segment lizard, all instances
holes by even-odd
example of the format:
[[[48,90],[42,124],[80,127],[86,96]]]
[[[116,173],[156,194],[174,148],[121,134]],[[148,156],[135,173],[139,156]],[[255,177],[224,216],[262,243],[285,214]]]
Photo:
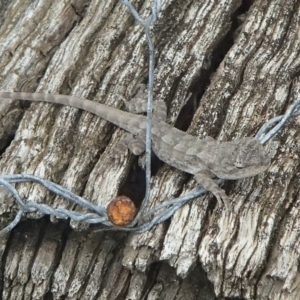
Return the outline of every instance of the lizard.
[[[270,159],[268,155],[260,142],[253,137],[247,137],[225,142],[221,142],[217,141],[211,137],[200,139],[188,133],[173,127],[165,122],[166,116],[166,106],[163,100],[158,100],[153,112],[153,118],[151,131],[152,137],[152,149],[156,156],[164,162],[180,170],[193,175],[195,180],[200,186],[213,194],[220,205],[224,205],[227,212],[231,212],[231,205],[230,200],[223,189],[212,179],[216,177],[221,179],[232,180],[255,176],[267,170],[270,165]],[[142,154],[145,149],[145,135],[147,123],[147,116],[136,114],[145,111],[146,98],[142,99],[136,96],[135,101],[128,101],[127,105],[129,112],[124,111],[93,101],[78,97],[56,94],[31,93],[19,92],[0,92],[0,99],[28,100],[30,101],[45,102],[69,106],[90,112],[106,120],[123,129],[133,135],[137,138],[136,143],[130,143],[124,138],[124,145],[130,149],[134,154],[138,155]]]

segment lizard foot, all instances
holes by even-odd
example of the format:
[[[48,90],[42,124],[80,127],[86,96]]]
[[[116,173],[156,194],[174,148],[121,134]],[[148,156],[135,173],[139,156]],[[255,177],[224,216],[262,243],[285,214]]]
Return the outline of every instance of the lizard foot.
[[[128,154],[128,149],[125,145],[121,144],[117,144],[112,150],[110,154],[110,156],[111,160],[118,164],[123,164],[126,158],[127,152]]]
[[[139,157],[138,160],[138,166],[142,168],[144,170],[145,170],[146,162],[146,155],[143,155]]]
[[[195,180],[205,189],[210,192],[216,197],[220,207],[225,206],[226,212],[229,213],[232,211],[231,202],[230,204],[230,199],[226,194],[224,190],[220,187],[217,184],[212,178],[213,174],[207,170],[205,171],[199,172],[194,175]]]
[[[231,213],[232,211],[232,206],[230,202],[230,198],[228,197],[223,189],[221,189],[216,192],[214,192],[214,196],[215,196],[220,206],[220,207],[225,206],[226,213]]]
[[[136,94],[130,101],[127,100],[123,97],[121,98],[125,104],[126,107],[129,112],[132,113],[136,114],[145,113],[147,110],[147,94],[145,90],[146,89],[145,85],[140,85]]]

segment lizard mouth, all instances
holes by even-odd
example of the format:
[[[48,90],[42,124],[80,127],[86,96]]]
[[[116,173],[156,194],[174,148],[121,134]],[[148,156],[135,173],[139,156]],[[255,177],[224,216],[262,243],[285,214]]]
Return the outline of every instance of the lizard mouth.
[[[236,180],[238,179],[250,177],[257,175],[264,172],[269,168],[270,164],[270,159],[267,159],[259,165],[247,166],[244,167],[239,165],[240,166],[235,166],[230,170],[226,172],[216,172],[216,176],[222,179]]]

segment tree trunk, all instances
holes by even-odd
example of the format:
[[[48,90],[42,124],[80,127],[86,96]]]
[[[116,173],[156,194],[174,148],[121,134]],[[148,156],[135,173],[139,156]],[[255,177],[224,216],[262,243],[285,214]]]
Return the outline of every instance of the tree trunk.
[[[4,299],[209,299],[231,297],[246,299],[300,299],[300,276],[298,268],[300,234],[299,201],[299,119],[295,118],[267,146],[273,162],[267,173],[254,177],[227,183],[224,188],[231,198],[234,211],[229,217],[210,194],[192,201],[177,211],[171,219],[142,234],[132,235],[119,232],[95,232],[71,221],[71,227],[64,221],[52,222],[38,214],[30,214],[11,234],[1,241],[0,290]],[[300,2],[295,0],[271,0],[245,1],[231,0],[205,1],[166,0],[152,33],[156,50],[155,99],[162,99],[168,104],[168,122],[174,124],[179,113],[176,126],[201,138],[208,135],[223,141],[246,136],[254,136],[261,125],[271,118],[284,113],[286,109],[299,96],[300,44]],[[71,94],[123,109],[122,96],[130,100],[138,85],[147,82],[148,52],[143,29],[133,18],[125,6],[116,1],[84,0],[15,0],[0,2],[0,90]],[[33,174],[60,184],[98,205],[107,205],[117,194],[126,194],[140,202],[143,193],[144,175],[138,166],[138,160],[128,153],[122,165],[107,158],[124,132],[92,114],[68,107],[41,103],[30,104],[16,101],[0,102],[0,144],[3,154],[0,161],[1,174]],[[151,207],[182,194],[196,185],[190,176],[166,165],[160,165],[152,177]],[[56,207],[81,209],[34,183],[15,185],[22,198]],[[11,196],[1,188],[0,212],[2,224],[9,222],[19,208]],[[143,17],[148,16],[150,1],[130,1]],[[179,114],[182,105],[189,96],[189,100]]]

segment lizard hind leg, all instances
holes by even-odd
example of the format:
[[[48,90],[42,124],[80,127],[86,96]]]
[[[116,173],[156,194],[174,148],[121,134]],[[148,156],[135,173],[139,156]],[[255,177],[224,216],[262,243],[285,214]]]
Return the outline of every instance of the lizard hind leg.
[[[230,199],[226,194],[224,190],[218,186],[218,184],[211,178],[214,177],[210,172],[206,171],[201,171],[203,172],[199,172],[194,175],[195,180],[205,189],[213,194],[216,198],[221,208],[224,204],[227,213],[230,213],[232,210]]]
[[[131,113],[139,114],[148,112],[147,111],[147,93],[145,92],[145,88],[143,84],[138,90],[137,94],[129,101],[127,101],[124,97],[120,97],[124,102],[128,111]],[[156,100],[155,102],[154,100],[153,111],[153,116],[156,120],[161,121],[165,121],[167,116],[167,108],[165,102],[162,100]]]
[[[119,163],[123,163],[128,149],[135,155],[141,155],[145,150],[145,142],[143,138],[139,136],[140,137],[135,137],[131,134],[129,133],[125,133],[118,143],[113,149],[111,153],[111,157],[116,161]]]

